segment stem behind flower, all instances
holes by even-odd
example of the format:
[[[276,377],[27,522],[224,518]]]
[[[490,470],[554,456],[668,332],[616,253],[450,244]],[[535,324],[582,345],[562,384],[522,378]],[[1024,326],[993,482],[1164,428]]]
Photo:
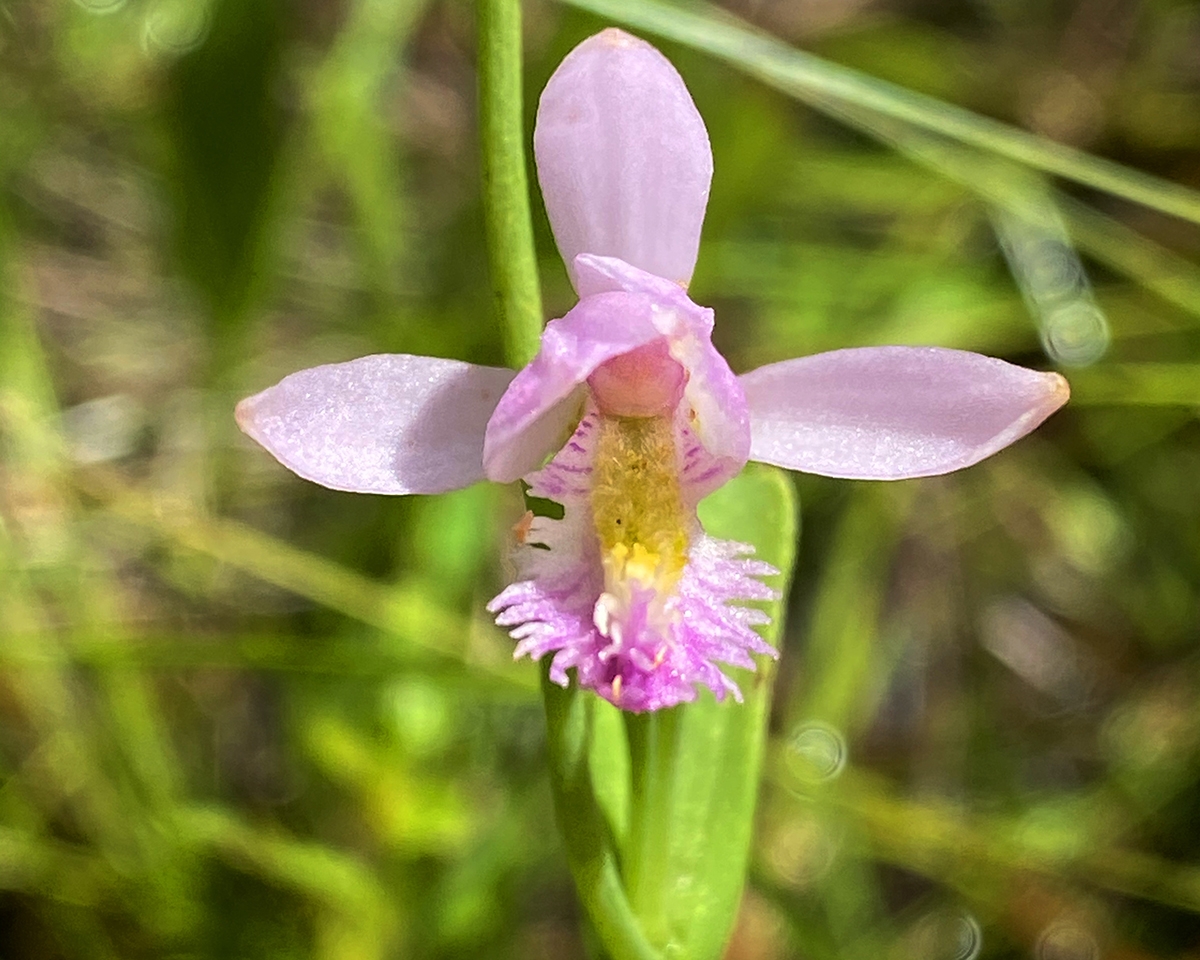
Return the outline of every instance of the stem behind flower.
[[[521,61],[521,13],[519,0],[478,0],[479,113],[481,130],[483,198],[491,279],[500,323],[504,330],[506,358],[513,367],[523,367],[537,353],[542,329],[542,309],[531,220],[525,158]]]

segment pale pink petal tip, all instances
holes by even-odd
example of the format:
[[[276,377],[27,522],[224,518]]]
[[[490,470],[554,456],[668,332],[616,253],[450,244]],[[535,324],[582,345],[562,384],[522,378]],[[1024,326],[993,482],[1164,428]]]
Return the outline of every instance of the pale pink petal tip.
[[[541,95],[533,138],[540,186],[559,250],[575,283],[574,258],[582,252],[617,257],[649,273],[686,285],[694,269],[712,172],[711,151],[705,126],[680,76],[667,59],[648,43],[613,28],[582,41],[561,63]]]
[[[750,458],[796,470],[840,478],[890,480],[943,474],[972,465],[1006,447],[1034,429],[1069,398],[1069,385],[1060,374],[1039,372],[969,352],[937,348],[879,347],[841,350],[768,365],[740,377],[750,407],[752,440]]]
[[[347,362],[303,370],[285,377],[280,383],[238,403],[235,415],[240,428],[297,475],[336,490],[384,494],[438,493],[460,488],[483,479],[482,453],[485,425],[514,372],[442,359],[401,355],[374,355]]]

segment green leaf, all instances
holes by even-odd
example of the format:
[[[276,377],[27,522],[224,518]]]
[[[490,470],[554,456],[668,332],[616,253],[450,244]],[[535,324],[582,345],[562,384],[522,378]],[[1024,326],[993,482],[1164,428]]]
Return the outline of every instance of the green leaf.
[[[1193,264],[1120,222],[1059,191],[1050,191],[1024,168],[989,154],[867,110],[848,108],[837,111],[839,118],[895,148],[899,152],[969,190],[996,207],[1035,221],[1046,216],[1049,208],[1062,220],[1075,245],[1103,264],[1130,277],[1165,300],[1195,315],[1200,315],[1200,270]]]

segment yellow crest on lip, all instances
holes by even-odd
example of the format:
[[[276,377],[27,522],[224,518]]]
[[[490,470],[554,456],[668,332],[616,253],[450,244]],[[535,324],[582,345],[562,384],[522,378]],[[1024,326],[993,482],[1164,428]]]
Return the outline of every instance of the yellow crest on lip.
[[[690,515],[683,503],[673,425],[668,417],[623,418],[599,417],[591,498],[594,526],[603,552],[606,580],[611,585],[632,579],[661,590],[672,588],[685,567],[690,538]]]

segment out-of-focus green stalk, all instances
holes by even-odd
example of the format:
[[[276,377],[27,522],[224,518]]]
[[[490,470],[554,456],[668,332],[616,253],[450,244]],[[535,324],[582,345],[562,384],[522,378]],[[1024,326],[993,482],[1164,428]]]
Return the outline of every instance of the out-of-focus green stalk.
[[[522,84],[520,0],[478,0],[478,43],[479,105],[481,131],[483,198],[491,278],[499,319],[504,331],[506,356],[511,364],[519,368],[529,362],[538,350],[542,325],[542,309],[533,239],[525,161]]]

